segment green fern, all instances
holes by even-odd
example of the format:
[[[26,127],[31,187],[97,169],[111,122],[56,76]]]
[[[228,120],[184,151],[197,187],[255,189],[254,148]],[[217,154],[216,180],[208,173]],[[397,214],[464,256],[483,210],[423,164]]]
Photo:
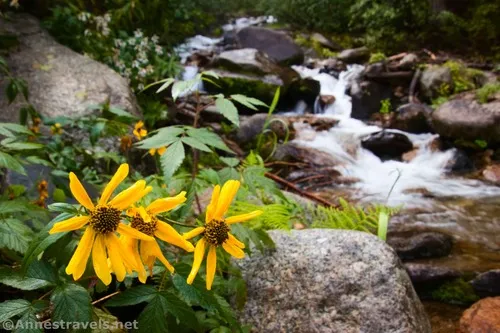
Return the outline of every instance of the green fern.
[[[273,229],[281,229],[290,230],[292,226],[292,211],[285,205],[279,204],[259,205],[237,201],[231,208],[230,213],[228,216],[248,213],[255,210],[262,210],[263,214],[245,223],[248,226],[253,229],[258,229],[260,228],[268,230]]]
[[[398,212],[401,208],[391,208],[380,205],[373,205],[366,208],[355,206],[348,203],[348,202],[341,198],[339,200],[341,207],[337,208],[318,206],[310,206],[305,209],[305,214],[312,221],[311,228],[327,228],[336,229],[357,230],[377,234],[380,213],[385,212],[390,216]]]

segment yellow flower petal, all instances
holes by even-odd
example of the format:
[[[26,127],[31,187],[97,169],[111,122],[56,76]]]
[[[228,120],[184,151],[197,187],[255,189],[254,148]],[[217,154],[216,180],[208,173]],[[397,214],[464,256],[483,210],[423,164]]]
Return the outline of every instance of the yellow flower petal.
[[[234,245],[227,241],[222,244],[224,250],[234,257],[240,259],[244,258],[245,254],[240,248]]]
[[[189,252],[194,252],[194,246],[180,235],[173,227],[166,223],[158,220],[157,225],[157,229],[155,232],[155,236],[166,242],[181,248]]]
[[[108,204],[113,207],[117,209],[122,210],[126,209],[138,201],[153,189],[151,186],[145,187],[147,183],[143,180],[138,180],[135,184],[131,186],[127,189],[117,194]]]
[[[246,248],[245,247],[245,244],[238,240],[235,236],[230,233],[228,233],[228,237],[229,237],[228,241],[233,244],[242,249]]]
[[[123,262],[122,255],[123,251],[119,241],[116,235],[112,233],[103,236],[106,244],[108,255],[110,259],[112,269],[118,281],[123,281],[126,275],[126,270]]]
[[[165,266],[171,273],[174,273],[175,269],[174,268],[170,263],[164,256],[156,240],[155,241],[149,242],[152,250],[154,254]],[[144,242],[145,241],[141,242],[144,243]]]
[[[109,285],[111,283],[112,279],[107,260],[107,256],[106,251],[103,235],[97,235],[93,248],[92,253],[92,258],[94,270],[97,276],[105,285]]]
[[[87,262],[91,252],[94,241],[95,236],[95,232],[92,227],[87,227],[71,259],[66,268],[66,273],[69,275],[73,275],[74,280],[78,280],[83,274],[85,270]]]
[[[226,218],[225,221],[228,224],[232,224],[246,221],[254,218],[259,216],[264,212],[260,210],[258,210],[245,214],[238,215]]]
[[[142,206],[140,206],[137,210],[137,211],[144,222],[151,222],[151,216],[147,213],[145,208]]]
[[[141,129],[144,125],[143,121],[141,120],[139,120],[135,125],[134,127],[136,130]]]
[[[143,263],[148,267],[150,271],[150,273],[151,277],[153,273],[152,271],[154,263],[155,259],[156,261],[156,257],[154,254],[154,248],[152,248],[151,243],[154,241],[141,241],[140,244],[140,256]]]
[[[165,212],[169,211],[175,208],[179,205],[183,203],[187,200],[185,190],[176,196],[168,198],[164,198],[158,199],[154,201],[146,208],[150,213],[154,215]]]
[[[99,204],[103,205],[106,204],[109,199],[111,195],[118,186],[127,176],[129,172],[129,168],[128,164],[122,164],[118,169],[108,184],[106,185],[99,201]]]
[[[138,245],[139,241],[136,239],[131,238],[126,236],[124,236],[122,242],[126,248],[128,248],[132,253],[134,257],[135,262],[137,263],[136,267],[131,269],[137,271],[139,280],[142,283],[146,283],[147,277],[147,273],[145,269],[139,254],[139,250]],[[125,263],[126,265],[127,267],[127,263]]]
[[[214,213],[217,207],[218,199],[219,201],[220,189],[220,185],[216,185],[213,190],[211,199],[210,203],[207,207],[206,212],[206,217],[205,222],[208,223],[213,220]]]
[[[186,233],[183,233],[182,237],[185,239],[190,239],[195,237],[201,234],[205,231],[205,227],[198,227]]]
[[[210,246],[207,257],[206,286],[207,290],[211,290],[211,288],[214,278],[216,270],[216,260],[217,262],[216,253],[216,247],[214,246]]]
[[[159,147],[157,151],[160,156],[164,154],[166,152],[167,148],[165,147]]]
[[[94,209],[94,205],[91,200],[83,186],[76,175],[72,172],[70,172],[69,177],[70,181],[69,185],[72,193],[75,199],[83,206],[89,210],[93,210]]]
[[[237,192],[240,186],[240,182],[235,180],[228,180],[224,185],[221,190],[220,196],[217,205],[217,207],[213,215],[213,219],[218,220],[222,219],[223,216],[227,211]]]
[[[150,150],[149,148],[149,154],[152,156],[154,156],[156,152],[156,149],[155,148],[151,148]]]
[[[89,222],[89,216],[77,216],[54,224],[54,225],[49,232],[49,234],[70,231],[79,229]]]
[[[187,284],[192,284],[197,274],[204,256],[205,250],[205,241],[202,237],[197,243],[195,248],[193,266],[192,264],[192,269],[187,279]]]
[[[119,223],[117,230],[117,232],[123,235],[136,239],[144,240],[149,241],[154,240],[154,238],[143,233],[135,229],[128,225],[122,224],[124,223]]]

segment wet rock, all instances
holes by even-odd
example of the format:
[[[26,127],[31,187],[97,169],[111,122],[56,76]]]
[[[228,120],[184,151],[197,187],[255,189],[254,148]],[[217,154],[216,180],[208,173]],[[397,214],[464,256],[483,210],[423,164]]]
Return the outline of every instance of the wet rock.
[[[477,302],[465,311],[459,323],[458,333],[500,333],[500,297],[484,298]]]
[[[321,167],[328,166],[335,166],[339,165],[342,161],[336,158],[330,154],[317,149],[312,148],[303,146],[295,142],[291,142],[278,146],[273,157],[274,160],[292,162],[300,162],[305,163],[311,166],[317,166]]]
[[[482,175],[485,180],[500,186],[500,164],[495,164],[493,165],[488,166],[483,170]]]
[[[432,109],[425,104],[415,103],[409,103],[401,106],[397,109],[395,118],[392,122],[391,127],[402,131],[419,134],[432,132],[431,123],[431,119]]]
[[[407,152],[402,155],[402,161],[407,162],[411,162],[417,155],[419,151],[419,149],[417,148],[412,150],[408,152]]]
[[[474,168],[474,164],[472,160],[469,156],[464,150],[460,149],[456,149],[453,158],[449,160],[445,168],[451,172],[462,173],[471,172]]]
[[[363,72],[363,75],[366,76],[374,76],[379,75],[382,73],[386,72],[387,70],[386,66],[384,62],[378,62],[371,64],[367,65]]]
[[[223,52],[215,59],[214,64],[215,66],[241,73],[260,74],[267,74],[278,73],[280,70],[278,66],[274,63],[263,53],[255,49],[246,48],[246,49],[231,50]]]
[[[319,106],[320,106],[323,111],[325,107],[334,103],[336,99],[335,96],[331,95],[320,95],[318,99]]]
[[[359,47],[361,48],[347,49],[345,50],[340,53],[337,57],[341,60],[348,64],[353,63],[363,63],[368,60],[370,56],[370,52],[368,48],[366,47]]]
[[[399,62],[397,66],[398,69],[405,70],[413,69],[418,63],[419,61],[419,59],[417,55],[413,53],[408,53],[410,54],[405,55]]]
[[[422,73],[420,77],[420,90],[422,95],[427,98],[430,99],[434,98],[438,96],[439,92],[443,85],[447,85],[450,90],[448,91],[453,91],[453,82],[450,69],[448,67],[440,66],[428,66]]]
[[[241,48],[254,48],[268,55],[270,59],[272,59],[282,65],[302,64],[304,60],[304,54],[301,48],[285,33],[260,27],[247,27],[237,32],[237,40]]]
[[[481,297],[487,297],[500,296],[500,269],[492,270],[481,274],[471,281],[471,284],[477,294]]]
[[[186,65],[194,66],[199,67],[205,67],[209,65],[213,60],[214,56],[214,51],[204,50],[200,50],[191,54],[186,60]]]
[[[384,130],[370,135],[364,138],[361,142],[362,147],[370,151],[376,155],[382,158],[400,158],[402,154],[409,151],[413,149],[413,145],[411,141],[404,134],[389,132]]]
[[[461,276],[461,273],[453,269],[447,267],[437,266],[431,264],[419,263],[413,263],[405,263],[404,265],[410,277],[411,281],[415,284],[425,284],[429,283],[442,282],[455,279]]]
[[[76,118],[91,114],[93,112],[87,106],[104,103],[109,99],[110,103],[139,116],[138,109],[134,95],[129,88],[127,81],[107,66],[77,53],[55,41],[40,25],[37,19],[27,14],[17,14],[12,16],[12,20],[7,20],[0,18],[0,31],[15,35],[19,42],[18,46],[10,51],[6,59],[13,76],[21,78],[27,82],[30,101],[38,112],[47,117],[65,116]],[[23,102],[20,95],[14,103],[9,105],[5,93],[0,93],[0,121],[7,121],[18,122],[19,109]],[[0,91],[4,92],[8,83],[6,77],[0,77]]]
[[[500,143],[500,100],[496,100],[485,104],[478,103],[466,94],[445,103],[432,113],[432,121],[435,131],[441,136],[446,138],[468,140],[468,141],[483,140],[490,143]]]
[[[382,333],[431,333],[430,323],[405,271],[402,267],[398,258],[390,248],[374,236],[367,233],[345,230],[308,229],[287,231],[271,231],[270,234],[276,245],[276,250],[262,254],[257,251],[251,256],[237,262],[247,283],[248,298],[240,317],[243,322],[251,324],[257,332],[341,332],[350,333],[359,332]]]
[[[436,232],[424,232],[426,233],[421,233],[408,237],[401,236],[388,238],[387,242],[396,252],[403,261],[407,260],[427,258],[443,257],[450,254],[452,247],[452,237],[448,235]]]
[[[381,101],[392,97],[392,88],[388,85],[387,85],[372,81],[363,81],[359,82],[354,82],[349,90],[349,94],[352,98],[352,110],[351,117],[362,120],[367,120],[374,114],[380,111],[381,105]]]
[[[322,46],[334,51],[339,51],[343,50],[343,47],[337,43],[336,43],[330,39],[327,38],[323,35],[319,33],[313,33],[311,36],[311,40],[317,43]]]

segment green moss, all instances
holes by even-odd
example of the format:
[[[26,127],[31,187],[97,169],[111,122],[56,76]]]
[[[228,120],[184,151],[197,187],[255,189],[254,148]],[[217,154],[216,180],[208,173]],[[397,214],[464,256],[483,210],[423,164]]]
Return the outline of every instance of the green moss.
[[[378,53],[372,53],[369,60],[369,64],[374,63],[386,60],[387,58],[385,54],[380,52],[376,52]]]
[[[243,77],[220,77],[216,82],[218,87],[208,82],[205,84],[209,92],[222,93],[226,95],[237,94],[241,94],[250,97],[256,98],[266,103],[270,103],[272,101],[277,85],[256,79],[247,79]]]
[[[480,298],[475,294],[473,287],[467,282],[461,278],[455,280],[447,282],[443,284],[432,292],[432,298],[436,300],[448,303],[457,304],[469,304],[475,302]]]
[[[495,94],[499,92],[500,92],[500,83],[490,83],[485,85],[476,91],[476,96],[478,100],[481,104],[487,103],[490,98],[491,97]]]
[[[381,105],[379,113],[383,114],[387,114],[391,112],[391,103],[390,99],[383,99],[385,100],[381,100]]]
[[[322,45],[317,41],[308,39],[303,35],[299,35],[295,38],[295,42],[299,45],[306,48],[311,48],[316,52],[318,56],[325,58],[336,57],[338,54],[338,52],[335,52],[327,48]]]
[[[476,89],[479,85],[478,83],[483,75],[482,71],[475,69],[467,68],[463,63],[456,61],[451,60],[446,62],[443,66],[450,68],[452,79],[454,84],[453,93],[455,94],[469,90]]]

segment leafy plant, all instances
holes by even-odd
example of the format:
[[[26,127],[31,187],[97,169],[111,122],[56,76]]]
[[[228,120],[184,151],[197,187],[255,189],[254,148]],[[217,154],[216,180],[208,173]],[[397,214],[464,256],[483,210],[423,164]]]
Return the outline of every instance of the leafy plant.
[[[483,104],[488,102],[490,98],[500,91],[500,83],[488,83],[476,91],[476,98],[478,99],[479,103]]]
[[[379,112],[379,113],[384,114],[389,114],[391,111],[391,103],[390,99],[385,99],[381,100],[381,106]]]
[[[378,53],[372,53],[370,56],[369,62],[370,64],[383,61],[387,59],[387,57],[384,53],[380,52],[376,52]]]

